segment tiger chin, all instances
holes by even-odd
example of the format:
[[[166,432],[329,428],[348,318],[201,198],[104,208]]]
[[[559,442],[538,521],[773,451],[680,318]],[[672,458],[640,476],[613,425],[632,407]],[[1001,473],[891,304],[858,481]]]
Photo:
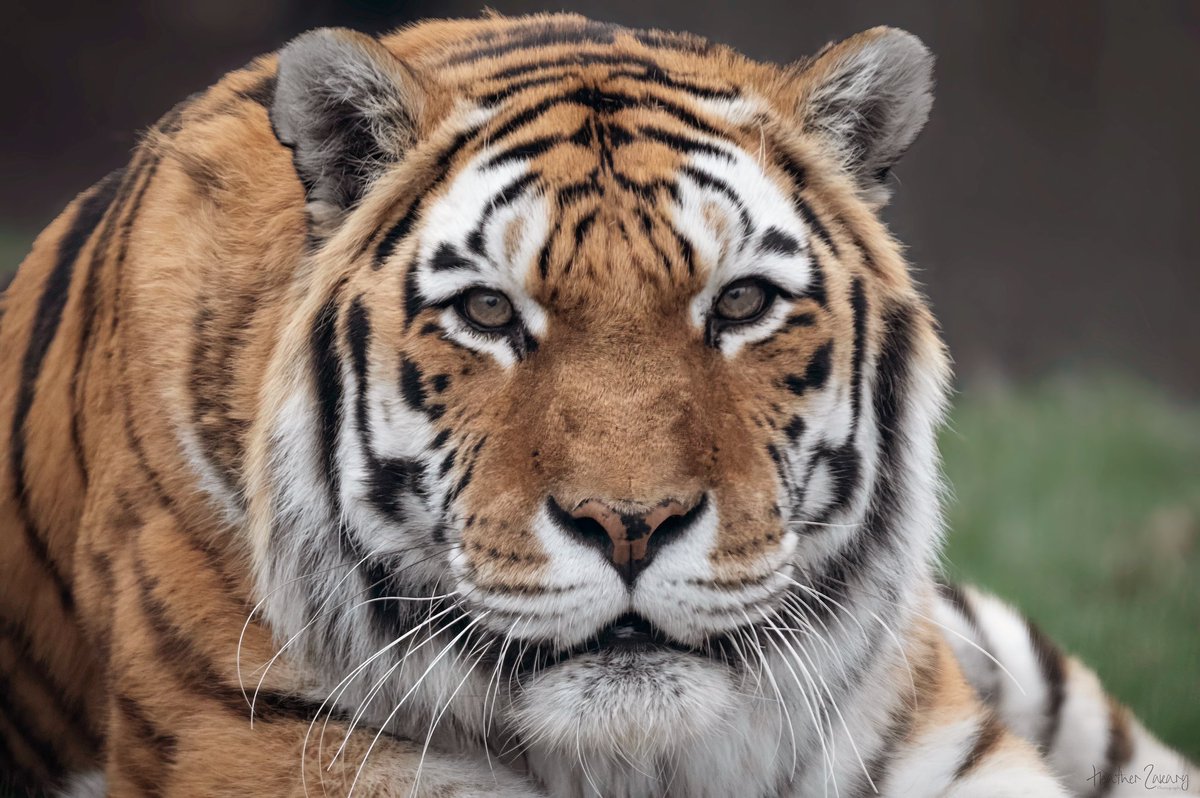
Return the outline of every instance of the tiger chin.
[[[180,104],[143,136],[128,165],[82,194],[41,234],[0,304],[0,684],[0,773],[11,785],[68,795],[655,796],[1051,796],[1095,794],[1096,774],[1145,767],[1181,774],[1191,766],[1156,740],[1076,661],[993,596],[937,581],[940,478],[935,442],[950,370],[929,309],[878,214],[889,194],[889,172],[923,127],[932,102],[932,56],[912,34],[877,27],[786,67],[762,64],[691,35],[628,29],[571,16],[493,17],[418,24],[379,39],[344,30],[313,30]]]

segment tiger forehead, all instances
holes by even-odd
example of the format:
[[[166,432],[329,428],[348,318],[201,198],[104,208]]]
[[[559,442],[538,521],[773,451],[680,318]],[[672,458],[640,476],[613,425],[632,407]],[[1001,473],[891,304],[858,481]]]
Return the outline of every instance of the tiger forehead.
[[[523,191],[540,191],[554,220],[538,258],[537,276],[544,282],[566,275],[641,277],[657,283],[668,282],[693,292],[703,283],[698,272],[713,264],[696,264],[690,245],[672,222],[680,205],[681,177],[703,182],[732,196],[739,187],[718,185],[709,174],[696,171],[691,164],[697,156],[731,160],[736,152],[746,153],[746,130],[683,97],[644,92],[628,71],[609,65],[598,72],[558,76],[553,82],[538,86],[540,99],[509,97],[478,135],[484,145],[476,156],[485,170],[523,164],[522,172],[496,198],[501,205]],[[736,225],[719,203],[709,202],[694,210],[719,238],[730,236]],[[511,243],[523,225],[516,220],[505,233],[506,253],[518,249]],[[758,138],[756,160],[764,155],[764,142]]]

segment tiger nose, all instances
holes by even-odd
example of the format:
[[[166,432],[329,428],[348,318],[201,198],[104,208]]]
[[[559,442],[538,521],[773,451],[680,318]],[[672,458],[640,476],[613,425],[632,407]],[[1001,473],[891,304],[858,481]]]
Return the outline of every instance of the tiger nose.
[[[607,555],[611,563],[627,584],[631,585],[663,546],[683,535],[703,510],[707,498],[703,496],[691,501],[665,500],[645,511],[627,512],[614,505],[597,500],[587,500],[568,513],[559,510],[560,525],[576,539],[598,548]]]

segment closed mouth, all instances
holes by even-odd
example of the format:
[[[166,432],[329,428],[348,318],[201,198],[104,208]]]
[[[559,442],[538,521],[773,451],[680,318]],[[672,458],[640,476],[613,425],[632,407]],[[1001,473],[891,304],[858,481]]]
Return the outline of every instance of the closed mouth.
[[[706,641],[698,646],[686,645],[674,640],[652,624],[649,620],[636,613],[626,613],[619,616],[586,640],[574,646],[547,652],[544,647],[534,647],[534,651],[527,651],[517,664],[517,672],[529,672],[546,669],[580,656],[602,654],[611,652],[630,653],[668,650],[688,654],[726,660],[723,637]]]

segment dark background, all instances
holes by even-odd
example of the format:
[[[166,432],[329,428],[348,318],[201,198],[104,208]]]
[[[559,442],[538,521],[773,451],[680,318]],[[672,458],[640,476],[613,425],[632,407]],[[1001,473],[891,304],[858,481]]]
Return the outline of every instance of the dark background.
[[[574,0],[569,9],[621,24],[686,29],[735,46],[753,57],[786,62],[874,24],[899,25],[919,35],[938,56],[938,89],[931,123],[897,171],[899,185],[889,217],[929,289],[964,381],[1119,367],[1189,398],[1200,396],[1200,224],[1200,2],[992,1],[818,2],[763,0],[705,4],[680,0]],[[73,2],[27,2],[8,10],[0,51],[6,121],[0,133],[0,223],[16,237],[40,230],[72,195],[126,160],[135,132],[149,125],[177,100],[307,28],[334,23],[379,33],[420,17],[474,15],[483,5],[463,0],[420,0],[392,3],[339,0],[246,0]],[[557,7],[523,0],[498,1],[491,6],[509,14]]]
[[[1200,761],[1200,379],[1200,38],[1200,0],[901,0],[752,0],[704,5],[692,0],[567,0],[572,10],[620,24],[692,30],[766,60],[789,61],[872,25],[893,24],[917,33],[938,56],[936,102],[928,128],[896,171],[896,195],[887,215],[932,298],[957,364],[960,392],[941,445],[956,500],[948,501],[947,569],[1011,600],[1097,670],[1107,686],[1165,739]],[[126,160],[136,136],[177,101],[307,28],[333,24],[379,33],[420,17],[475,15],[482,6],[462,0],[391,3],[339,0],[26,1],[6,9],[0,39],[0,286],[40,230],[72,196]],[[556,9],[525,0],[492,0],[502,13]]]

